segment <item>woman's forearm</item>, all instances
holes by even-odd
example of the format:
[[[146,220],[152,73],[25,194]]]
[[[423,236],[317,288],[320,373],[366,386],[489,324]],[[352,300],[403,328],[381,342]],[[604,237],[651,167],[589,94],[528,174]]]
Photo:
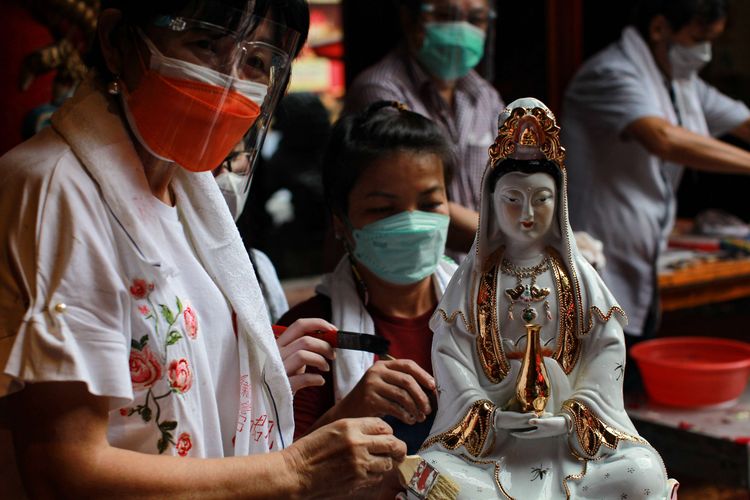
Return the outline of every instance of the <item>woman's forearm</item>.
[[[147,497],[214,498],[231,496],[245,498],[292,498],[300,496],[301,479],[292,466],[293,454],[290,450],[258,456],[206,459],[145,454],[113,447],[107,442],[108,399],[90,395],[83,383],[43,383],[27,385],[24,390],[9,397],[7,408],[10,412],[18,463],[31,498]]]
[[[206,459],[151,455],[105,446],[98,450],[82,449],[76,445],[68,446],[41,447],[40,450],[26,454],[23,460],[44,464],[57,470],[39,470],[33,466],[25,468],[33,477],[25,481],[31,497],[112,498],[240,498],[255,499],[278,498],[302,498],[301,482],[284,451],[263,455],[214,459]]]
[[[392,429],[380,419],[370,418],[340,420],[297,441],[284,451],[250,456],[208,459],[153,455],[111,447],[107,439],[109,399],[91,395],[83,383],[30,383],[20,392],[7,399],[19,467],[25,479],[24,483],[31,498],[232,498],[264,499],[269,498],[330,498],[349,495],[359,489],[377,484],[396,462],[402,461],[406,451],[405,445],[392,435]]]

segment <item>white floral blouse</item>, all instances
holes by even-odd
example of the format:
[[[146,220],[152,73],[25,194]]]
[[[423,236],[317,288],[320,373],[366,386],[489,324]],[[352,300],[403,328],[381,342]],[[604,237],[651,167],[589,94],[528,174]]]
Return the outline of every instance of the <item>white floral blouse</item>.
[[[281,449],[290,443],[293,430],[291,392],[252,268],[232,219],[211,176],[178,171],[172,184],[178,205],[170,208],[151,195],[137,156],[109,97],[88,83],[54,116],[52,126],[0,159],[0,213],[19,215],[0,218],[0,238],[8,244],[0,246],[0,398],[22,388],[25,383],[46,381],[85,382],[90,393],[110,399],[109,441],[112,445],[146,453],[199,457],[243,455]]]

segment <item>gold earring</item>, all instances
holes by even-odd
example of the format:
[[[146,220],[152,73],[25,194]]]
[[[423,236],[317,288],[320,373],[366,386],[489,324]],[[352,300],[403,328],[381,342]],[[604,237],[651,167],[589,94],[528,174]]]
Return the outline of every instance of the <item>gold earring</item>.
[[[121,90],[119,80],[119,75],[114,75],[114,79],[110,81],[107,85],[107,90],[108,94],[115,96],[120,94]]]

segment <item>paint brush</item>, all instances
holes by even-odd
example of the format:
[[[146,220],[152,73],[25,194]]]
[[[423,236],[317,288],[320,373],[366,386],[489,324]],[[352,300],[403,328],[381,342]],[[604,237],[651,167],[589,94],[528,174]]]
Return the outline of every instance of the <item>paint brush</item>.
[[[399,477],[402,486],[408,490],[412,495],[421,500],[455,500],[459,492],[459,485],[446,475],[441,473],[418,455],[409,455],[398,465]]]
[[[386,339],[382,337],[368,334],[344,331],[340,330],[336,331],[329,331],[315,330],[317,331],[306,332],[306,335],[321,339],[327,342],[334,348],[364,351],[370,352],[382,357],[387,355],[390,342]],[[277,338],[288,328],[280,325],[272,325],[274,334]]]

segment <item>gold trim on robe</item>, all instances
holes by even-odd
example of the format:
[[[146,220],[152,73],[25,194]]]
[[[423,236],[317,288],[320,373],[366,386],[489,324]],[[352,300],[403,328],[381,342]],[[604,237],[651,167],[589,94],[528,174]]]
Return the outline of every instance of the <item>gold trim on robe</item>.
[[[493,266],[480,276],[476,299],[477,309],[477,320],[478,332],[476,340],[478,357],[486,376],[493,383],[499,383],[507,374],[510,368],[509,363],[503,351],[500,339],[499,323],[497,319],[497,283],[499,271],[498,258]]]
[[[494,264],[485,265],[486,271],[481,274],[478,285],[476,302],[477,308],[477,354],[485,374],[492,383],[500,383],[508,373],[510,368],[508,359],[502,347],[500,326],[497,310],[497,293],[501,252],[497,252],[490,257]],[[547,252],[550,258],[553,277],[557,292],[559,324],[559,332],[556,351],[553,357],[560,365],[566,374],[570,374],[580,357],[581,343],[576,330],[577,309],[571,278],[559,254],[553,247],[547,247]]]
[[[482,456],[488,436],[494,425],[494,413],[497,407],[488,400],[479,400],[472,404],[465,416],[452,429],[434,436],[425,441],[420,449],[425,449],[437,443],[449,450],[454,450],[462,446],[474,457]],[[491,450],[494,440],[486,448]]]
[[[574,426],[581,449],[586,453],[587,457],[581,457],[589,459],[595,456],[603,445],[614,450],[617,448],[619,441],[624,440],[632,441],[638,443],[648,445],[647,441],[637,436],[633,436],[624,432],[618,430],[606,424],[590,409],[580,401],[574,399],[565,401],[562,406],[563,410],[568,412],[574,421]]]
[[[552,265],[551,266],[557,290],[559,325],[558,347],[553,357],[559,363],[565,374],[570,374],[579,359],[581,348],[581,343],[576,331],[576,304],[571,280],[562,261],[560,254],[552,246],[547,248]]]

